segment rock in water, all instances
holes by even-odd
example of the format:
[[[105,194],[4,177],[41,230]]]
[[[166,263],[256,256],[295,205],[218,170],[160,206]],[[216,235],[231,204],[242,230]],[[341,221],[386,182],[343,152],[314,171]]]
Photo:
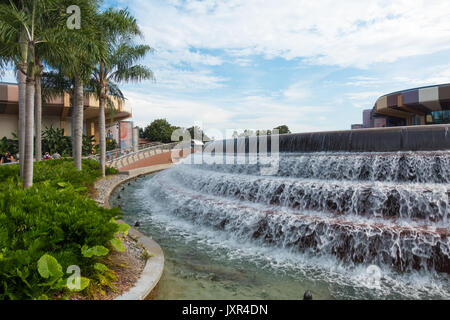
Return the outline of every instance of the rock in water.
[[[303,300],[313,300],[313,298],[310,290],[307,290],[304,294]]]

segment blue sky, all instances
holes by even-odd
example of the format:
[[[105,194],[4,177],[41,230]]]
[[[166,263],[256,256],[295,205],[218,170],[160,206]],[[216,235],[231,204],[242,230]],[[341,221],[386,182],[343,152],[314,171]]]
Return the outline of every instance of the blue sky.
[[[185,126],[199,124],[208,132],[239,129],[269,129],[285,123],[294,132],[348,129],[352,123],[362,123],[362,109],[371,108],[379,95],[411,87],[450,82],[450,2],[430,0],[364,0],[283,0],[201,1],[191,0],[116,0],[105,2],[109,6],[126,7],[136,16],[144,34],[144,41],[156,50],[143,61],[155,72],[156,81],[121,85],[133,111],[133,119],[136,125],[144,126],[156,118],[165,118],[174,125]]]

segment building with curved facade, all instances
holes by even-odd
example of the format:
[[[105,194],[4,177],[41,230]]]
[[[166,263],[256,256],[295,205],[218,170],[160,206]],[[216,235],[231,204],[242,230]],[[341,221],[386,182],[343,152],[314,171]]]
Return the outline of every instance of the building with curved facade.
[[[414,125],[441,124],[450,123],[450,83],[410,89],[399,91],[384,95],[377,99],[373,109],[363,110],[363,128],[380,127],[405,126]],[[352,128],[357,128],[359,125],[352,125]]]
[[[13,134],[18,132],[18,85],[15,83],[10,83],[0,82],[0,138],[4,137],[12,138]],[[49,100],[44,102],[42,108],[42,131],[47,127],[53,126],[55,128],[64,129],[65,135],[71,135],[71,120],[73,107],[70,102],[70,94],[66,92]],[[84,113],[83,117],[84,133],[93,136],[96,141],[99,141],[98,123],[99,101],[91,94],[84,94]],[[131,109],[126,103],[112,97],[115,111],[113,118],[116,123],[129,118],[133,115]],[[106,123],[108,124],[111,116],[108,107],[105,111]]]

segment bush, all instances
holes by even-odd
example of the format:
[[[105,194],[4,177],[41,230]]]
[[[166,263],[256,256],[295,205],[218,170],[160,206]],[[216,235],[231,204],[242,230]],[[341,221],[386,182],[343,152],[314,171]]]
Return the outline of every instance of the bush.
[[[7,152],[15,156],[19,151],[18,140],[17,138],[11,139],[9,139],[5,137],[4,136],[1,140],[0,138],[0,154],[3,154]]]
[[[82,287],[91,288],[102,285],[109,285],[108,279],[114,279],[114,274],[100,262],[109,251],[108,247],[113,248],[118,246],[114,237],[123,227],[118,225],[112,218],[117,218],[120,213],[118,209],[105,209],[86,196],[88,189],[99,175],[99,164],[93,160],[83,160],[83,171],[78,172],[73,165],[72,160],[59,160],[43,161],[35,164],[35,182],[32,188],[22,190],[18,176],[18,165],[0,166],[0,173],[0,217],[0,299],[32,299],[52,297],[59,292],[70,293],[67,283],[67,267],[75,265],[81,269],[82,276]]]
[[[42,152],[49,152],[49,154],[54,154],[56,151],[63,156],[72,156],[72,138],[69,136],[65,136],[64,129],[54,128],[51,125],[50,128],[46,127],[46,128],[42,133]],[[93,148],[93,144],[96,142],[93,136],[82,135],[82,154],[85,156],[92,154]]]

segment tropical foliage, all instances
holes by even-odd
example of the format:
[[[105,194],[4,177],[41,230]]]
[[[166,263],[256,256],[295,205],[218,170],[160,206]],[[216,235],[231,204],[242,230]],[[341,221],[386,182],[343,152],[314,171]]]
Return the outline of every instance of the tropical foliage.
[[[21,156],[20,171],[24,187],[30,187],[33,182],[33,156],[39,161],[41,155],[45,148],[45,138],[41,134],[42,103],[54,96],[66,92],[70,94],[70,99],[72,126],[71,140],[74,163],[78,170],[82,169],[81,155],[91,152],[84,142],[90,138],[83,137],[83,102],[85,93],[95,94],[100,101],[99,114],[99,130],[101,161],[100,171],[105,174],[105,107],[110,109],[110,119],[115,115],[111,96],[122,102],[126,99],[116,83],[153,79],[153,73],[147,66],[136,63],[152,50],[149,46],[135,43],[134,37],[142,35],[135,19],[127,10],[110,9],[102,10],[102,0],[13,0],[0,2],[0,74],[13,65],[17,71],[19,90],[19,151]],[[79,8],[82,21],[80,28],[69,28],[67,23],[72,13],[66,9],[74,4]]]
[[[7,137],[4,137],[0,139],[0,154],[5,154],[3,153],[8,152],[11,154],[15,156],[19,151],[18,139],[15,135],[12,139],[8,139]]]
[[[57,152],[64,157],[68,157],[72,155],[72,137],[64,135],[64,129],[57,128],[53,128],[51,125],[50,128],[46,128],[43,132],[42,137],[42,150],[44,153],[47,152],[51,155]],[[87,156],[93,153],[93,145],[95,141],[93,136],[83,135],[82,154],[83,156]]]
[[[123,102],[124,98],[116,83],[121,82],[134,82],[149,79],[153,79],[153,74],[150,68],[136,63],[147,55],[146,54],[152,50],[148,45],[135,44],[133,38],[141,35],[141,33],[135,19],[125,10],[114,10],[110,9],[98,15],[98,28],[102,31],[100,34],[100,40],[107,44],[107,49],[105,55],[99,59],[93,71],[90,84],[93,91],[99,100],[99,135],[100,165],[104,176],[106,153],[105,106],[110,110],[110,119],[114,113],[113,102],[111,97],[115,97],[117,101]]]
[[[98,162],[91,160],[83,160],[83,171],[77,171],[70,160],[54,160],[35,163],[35,184],[29,189],[21,189],[18,165],[0,166],[0,205],[0,299],[44,299],[57,297],[68,298],[74,292],[81,291],[92,294],[106,286],[114,287],[115,275],[103,262],[105,256],[112,250],[122,249],[118,235],[127,231],[128,226],[119,226],[114,220],[120,213],[118,209],[106,210],[87,197],[88,190],[100,175]],[[74,287],[71,281],[71,270],[80,269],[81,275],[78,279],[80,286]],[[112,169],[107,169],[108,174],[116,172]]]

